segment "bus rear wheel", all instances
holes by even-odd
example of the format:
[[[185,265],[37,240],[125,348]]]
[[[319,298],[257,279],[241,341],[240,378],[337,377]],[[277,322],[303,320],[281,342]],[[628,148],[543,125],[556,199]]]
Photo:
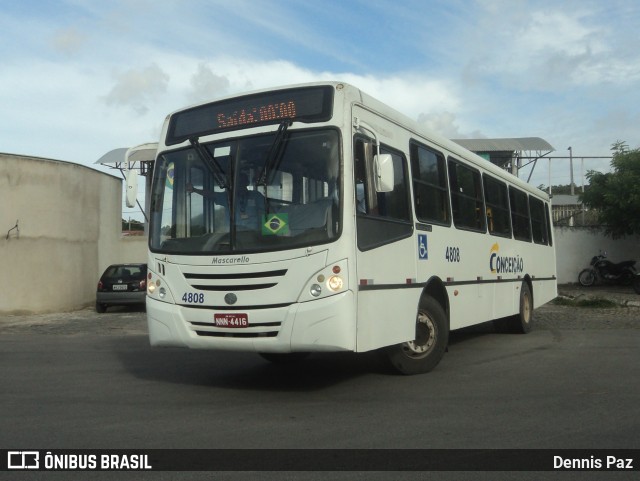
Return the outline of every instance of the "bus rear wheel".
[[[447,347],[449,334],[446,315],[441,305],[433,298],[427,296],[421,304],[418,311],[416,323],[416,336],[415,340],[392,346],[386,348],[387,357],[392,366],[399,372],[406,375],[425,373],[435,368],[442,358]]]
[[[532,327],[533,311],[533,299],[529,285],[525,282],[523,282],[520,289],[519,312],[512,316],[495,320],[493,323],[498,332],[509,333],[518,333],[525,334],[531,331]]]

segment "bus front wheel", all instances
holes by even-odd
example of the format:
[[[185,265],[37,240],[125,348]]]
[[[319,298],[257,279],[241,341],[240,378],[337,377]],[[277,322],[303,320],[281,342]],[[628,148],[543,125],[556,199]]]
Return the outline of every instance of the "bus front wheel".
[[[415,340],[392,346],[386,348],[387,357],[392,366],[402,374],[409,375],[424,373],[428,372],[435,368],[442,358],[447,347],[449,331],[445,312],[440,304],[434,298],[428,297],[420,304],[417,316],[416,325],[416,336]]]

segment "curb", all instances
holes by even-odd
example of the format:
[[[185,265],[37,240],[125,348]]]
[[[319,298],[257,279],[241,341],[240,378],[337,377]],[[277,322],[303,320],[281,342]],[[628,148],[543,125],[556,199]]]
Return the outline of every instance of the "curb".
[[[621,307],[633,307],[637,308],[640,307],[640,300],[618,299],[614,297],[609,297],[598,295],[585,294],[581,293],[577,295],[572,295],[565,293],[559,292],[557,298],[565,299],[570,301],[574,301],[582,299],[605,299],[610,301],[616,304]]]

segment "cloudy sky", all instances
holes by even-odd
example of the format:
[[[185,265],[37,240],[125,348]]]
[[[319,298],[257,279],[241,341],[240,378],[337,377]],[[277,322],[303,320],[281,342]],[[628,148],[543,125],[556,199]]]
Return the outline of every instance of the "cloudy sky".
[[[571,145],[574,157],[609,155],[611,143],[624,139],[632,149],[640,145],[640,2],[634,0],[235,0],[0,0],[0,113],[0,152],[40,156],[91,165],[109,150],[157,140],[165,114],[186,105],[252,89],[326,79],[350,82],[449,138],[498,137],[542,137],[555,147],[555,155],[566,156]],[[552,184],[569,183],[568,161],[557,160],[552,168]],[[547,161],[539,164],[530,182],[536,185],[548,183]],[[585,161],[585,168],[606,169],[608,160]],[[576,183],[580,178],[579,161],[576,165]]]

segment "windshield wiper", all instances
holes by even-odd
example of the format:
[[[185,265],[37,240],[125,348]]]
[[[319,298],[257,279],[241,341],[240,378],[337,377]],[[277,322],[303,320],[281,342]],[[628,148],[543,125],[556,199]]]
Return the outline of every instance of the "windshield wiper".
[[[269,215],[269,205],[268,188],[269,178],[273,169],[278,166],[282,156],[283,147],[287,131],[292,122],[289,118],[280,124],[266,159],[264,168],[260,178],[256,181],[256,186],[261,185],[264,187],[265,208],[265,213]]]
[[[215,159],[215,158],[208,149],[200,144],[197,137],[189,138],[189,141],[200,158],[203,162],[210,170],[216,182],[221,189],[225,189],[229,193],[231,190],[231,186],[228,180],[228,177],[224,170]]]

